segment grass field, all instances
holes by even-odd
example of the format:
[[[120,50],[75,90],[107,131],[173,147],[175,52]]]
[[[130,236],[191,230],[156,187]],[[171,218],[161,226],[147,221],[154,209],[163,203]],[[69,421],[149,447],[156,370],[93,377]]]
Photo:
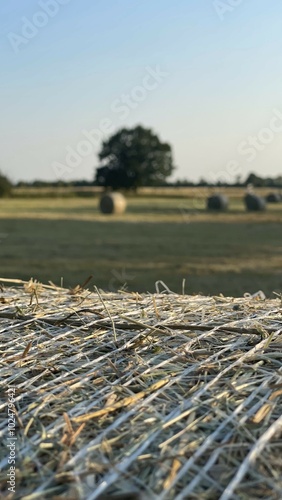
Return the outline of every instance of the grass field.
[[[253,293],[260,289],[271,297],[273,291],[282,292],[282,204],[271,204],[265,213],[246,213],[242,201],[242,190],[230,190],[231,202],[229,211],[221,214],[207,213],[205,207],[206,189],[146,191],[136,197],[129,197],[127,213],[122,216],[103,216],[98,209],[98,196],[70,197],[13,198],[0,200],[0,253],[1,277],[28,279],[32,277],[44,282],[52,281],[60,285],[62,277],[65,286],[73,286],[84,281],[92,273],[93,283],[105,290],[117,290],[126,283],[129,290],[154,292],[156,280],[163,280],[169,288],[176,292],[182,292],[182,280],[186,279],[185,292],[190,293],[241,295],[245,292]]]

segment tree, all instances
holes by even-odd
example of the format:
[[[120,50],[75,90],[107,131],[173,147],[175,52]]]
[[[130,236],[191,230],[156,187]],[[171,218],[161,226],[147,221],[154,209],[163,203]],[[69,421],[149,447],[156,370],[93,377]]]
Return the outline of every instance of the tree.
[[[251,184],[255,187],[277,187],[281,188],[282,186],[282,176],[280,175],[275,178],[268,177],[264,178],[257,175],[253,173],[250,173],[245,181],[245,185]]]
[[[11,192],[12,186],[12,185],[9,179],[0,172],[0,197],[9,196]]]
[[[167,143],[161,142],[157,135],[150,129],[146,129],[139,125],[131,129],[123,128],[116,133],[107,140],[103,142],[99,157],[102,164],[96,171],[95,184],[100,186],[109,187],[116,189],[136,189],[141,186],[151,186],[164,184],[167,177],[171,175],[174,169],[171,146]]]
[[[246,179],[245,182],[246,185],[251,184],[255,187],[261,187],[265,185],[264,179],[254,173],[250,173]]]

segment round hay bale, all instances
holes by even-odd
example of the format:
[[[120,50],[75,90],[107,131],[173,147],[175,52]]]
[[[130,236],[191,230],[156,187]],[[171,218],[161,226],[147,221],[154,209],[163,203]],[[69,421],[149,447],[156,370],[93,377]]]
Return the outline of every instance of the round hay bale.
[[[249,193],[248,192],[245,196],[244,200],[246,208],[249,211],[261,211],[265,210],[266,206],[266,202],[265,199],[257,195]]]
[[[217,210],[219,211],[226,210],[228,207],[229,200],[228,199],[225,195],[219,194],[215,194],[207,198],[207,209],[210,210]]]
[[[116,192],[111,192],[113,193],[107,193],[102,196],[100,200],[100,211],[104,214],[120,214],[124,213],[127,203],[126,205],[126,200],[124,196],[120,193]]]
[[[281,196],[279,193],[275,192],[270,192],[266,197],[266,202],[269,203],[280,203],[278,202],[282,201]]]

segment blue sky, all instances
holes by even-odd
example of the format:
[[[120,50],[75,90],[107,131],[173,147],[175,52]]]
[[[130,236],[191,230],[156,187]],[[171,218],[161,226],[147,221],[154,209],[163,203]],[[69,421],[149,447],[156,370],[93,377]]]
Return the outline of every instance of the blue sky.
[[[250,170],[264,176],[282,174],[282,93],[281,89],[282,17],[282,4],[276,0],[80,0],[10,0],[0,4],[1,108],[2,112],[1,129],[0,169],[10,176],[13,181],[40,179],[92,179],[98,162],[97,156],[102,140],[121,127],[141,124],[151,128],[172,145],[177,168],[174,177],[197,180],[201,178],[233,180],[237,174],[244,178]]]

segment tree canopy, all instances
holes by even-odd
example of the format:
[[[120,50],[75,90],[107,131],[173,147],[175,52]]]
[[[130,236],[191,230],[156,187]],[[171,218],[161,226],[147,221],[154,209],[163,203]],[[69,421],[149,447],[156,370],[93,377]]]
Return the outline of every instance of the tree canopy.
[[[264,178],[252,172],[253,173],[250,173],[246,179],[245,184],[253,184],[254,187],[281,187],[282,185],[282,176],[280,175],[275,178],[268,177]]]
[[[151,130],[138,125],[133,129],[123,128],[113,135],[107,140],[103,142],[99,157],[101,165],[96,171],[95,183],[100,186],[109,187],[113,189],[136,189],[142,186],[152,186],[165,184],[166,178],[170,176],[174,169],[171,146],[165,142],[161,142],[157,135]]]
[[[9,196],[11,192],[12,188],[12,185],[9,179],[0,172],[0,197]]]

